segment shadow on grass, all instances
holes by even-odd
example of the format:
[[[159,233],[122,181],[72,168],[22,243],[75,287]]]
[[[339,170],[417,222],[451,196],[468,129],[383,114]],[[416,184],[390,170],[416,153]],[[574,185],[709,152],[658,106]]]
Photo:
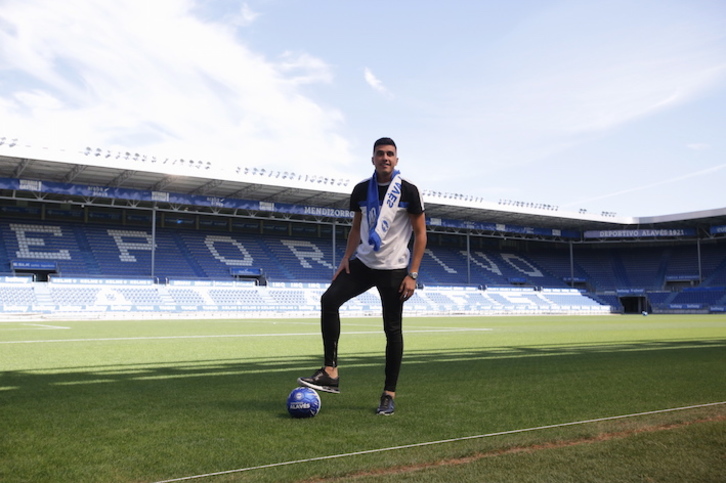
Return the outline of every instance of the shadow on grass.
[[[267,385],[283,380],[287,386],[298,377],[308,375],[320,366],[321,358],[312,356],[295,357],[275,357],[248,359],[242,358],[177,361],[170,363],[139,363],[104,365],[27,371],[7,371],[0,373],[0,393],[28,389],[38,389],[45,386],[64,387],[79,387],[97,384],[158,382],[199,378],[230,378],[242,384]],[[407,350],[404,356],[404,365],[437,364],[467,364],[486,360],[601,355],[663,351],[693,350],[726,348],[726,340],[708,340],[704,341],[653,341],[622,344],[588,345],[550,345],[518,347],[498,347],[494,348],[430,351]],[[341,365],[349,371],[373,366],[383,368],[383,353],[359,353],[344,356]]]

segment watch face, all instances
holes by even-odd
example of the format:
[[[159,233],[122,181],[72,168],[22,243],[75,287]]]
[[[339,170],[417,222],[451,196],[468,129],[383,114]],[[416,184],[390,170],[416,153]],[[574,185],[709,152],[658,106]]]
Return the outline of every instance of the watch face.
[[[416,272],[410,272],[409,275],[412,279],[416,280],[418,277],[418,273]]]

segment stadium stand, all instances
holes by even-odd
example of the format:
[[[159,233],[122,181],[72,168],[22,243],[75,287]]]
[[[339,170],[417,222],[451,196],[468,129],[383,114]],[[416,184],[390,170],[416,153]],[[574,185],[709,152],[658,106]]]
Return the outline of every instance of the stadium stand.
[[[7,274],[0,283],[0,300],[4,312],[85,312],[95,314],[108,312],[159,311],[163,312],[192,311],[316,312],[319,308],[319,298],[334,269],[331,244],[319,238],[287,237],[276,235],[222,234],[199,231],[158,229],[154,237],[146,230],[110,225],[11,220],[0,223],[2,246],[0,264]],[[520,311],[552,312],[593,309],[592,301],[576,290],[548,298],[529,289],[512,292],[482,291],[483,286],[511,287],[524,285],[565,287],[563,283],[522,254],[477,251],[473,254],[471,266],[467,269],[465,252],[446,246],[428,248],[424,264],[426,271],[421,280],[423,289],[406,305],[409,311],[426,313],[499,311],[509,313]],[[50,281],[44,285],[29,283],[30,277],[18,277],[11,268],[14,260],[52,262]],[[378,294],[373,290],[360,295],[343,309],[350,312],[367,313],[379,310]],[[238,281],[231,270],[238,267],[255,268],[265,274],[265,284]],[[335,255],[342,257],[342,246]],[[582,300],[572,303],[573,296]]]
[[[37,305],[38,301],[33,286],[29,284],[23,287],[15,285],[12,280],[8,281],[4,280],[0,285],[0,301],[7,306],[30,306]]]
[[[113,224],[7,220],[0,221],[0,266],[6,275],[0,279],[0,304],[3,313],[85,312],[95,314],[113,312],[210,313],[228,314],[234,312],[315,314],[319,309],[319,299],[334,269],[332,244],[308,229],[269,234],[236,233],[183,228],[158,228],[153,236],[149,230]],[[622,295],[644,297],[651,310],[701,311],[726,304],[726,255],[721,244],[705,245],[701,250],[705,268],[699,287],[692,286],[697,277],[693,245],[633,246],[578,246],[572,266],[568,252],[561,247],[518,251],[515,247],[499,250],[488,247],[473,250],[467,265],[467,253],[453,243],[430,244],[422,263],[421,288],[405,307],[411,313],[603,313],[623,311]],[[349,302],[342,310],[358,314],[376,313],[381,307],[374,289]],[[35,263],[50,274],[49,283],[39,284],[12,267],[18,260],[30,263],[31,274]],[[235,269],[258,270],[265,277],[243,281]],[[583,287],[571,288],[572,271]],[[341,259],[343,246],[335,250],[335,260]]]

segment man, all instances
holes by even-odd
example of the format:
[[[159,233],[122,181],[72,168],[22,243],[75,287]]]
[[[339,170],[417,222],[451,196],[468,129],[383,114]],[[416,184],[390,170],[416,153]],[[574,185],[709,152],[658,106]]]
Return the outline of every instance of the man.
[[[338,342],[340,334],[339,308],[346,302],[375,286],[381,297],[386,346],[385,383],[377,414],[392,415],[395,409],[394,400],[403,354],[402,316],[404,302],[414,294],[420,265],[427,243],[423,202],[416,186],[401,177],[396,167],[399,161],[395,142],[389,138],[381,138],[374,143],[372,163],[376,169],[372,177],[359,183],[354,187],[350,200],[350,209],[354,214],[344,256],[335,272],[330,286],[321,298],[321,326],[324,350],[324,366],[311,377],[298,378],[298,384],[326,392],[339,393],[338,354]],[[408,247],[412,233],[414,237],[412,254]]]

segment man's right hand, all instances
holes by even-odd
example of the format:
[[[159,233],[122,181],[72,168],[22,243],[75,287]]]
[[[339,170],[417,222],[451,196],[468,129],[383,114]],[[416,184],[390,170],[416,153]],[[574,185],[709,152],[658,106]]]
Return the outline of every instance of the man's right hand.
[[[350,273],[349,264],[349,260],[348,258],[344,258],[340,263],[333,276],[332,280],[335,280],[339,274],[343,271],[344,271],[349,274]]]

